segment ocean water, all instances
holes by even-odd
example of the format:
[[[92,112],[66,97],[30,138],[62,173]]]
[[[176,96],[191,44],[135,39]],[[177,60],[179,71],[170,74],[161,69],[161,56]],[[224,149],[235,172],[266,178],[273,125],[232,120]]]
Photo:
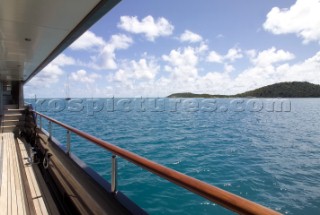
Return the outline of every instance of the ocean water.
[[[157,103],[150,99],[145,103],[123,101],[123,99],[114,100],[112,106],[109,99],[82,100],[82,109],[63,100],[58,102],[43,100],[35,105],[37,110],[58,120],[94,135],[111,143],[181,172],[276,210],[284,214],[320,214],[320,99],[260,100],[235,100],[227,99],[205,100],[200,99],[183,101],[171,99],[158,99]],[[132,200],[151,214],[233,214],[223,208],[164,180],[120,158],[118,162],[118,189],[125,193]],[[72,151],[107,180],[110,181],[111,154],[87,141],[72,135]],[[65,130],[54,125],[52,134],[63,144],[66,139]],[[33,103],[33,99],[27,101]],[[61,108],[63,101],[65,106]]]

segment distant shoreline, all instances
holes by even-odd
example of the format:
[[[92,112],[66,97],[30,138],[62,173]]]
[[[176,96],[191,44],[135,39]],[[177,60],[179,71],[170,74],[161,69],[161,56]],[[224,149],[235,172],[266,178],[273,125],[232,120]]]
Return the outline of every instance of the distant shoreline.
[[[312,84],[308,82],[282,82],[263,87],[250,91],[238,94],[232,95],[221,95],[201,94],[197,94],[188,92],[180,93],[175,93],[166,97],[169,98],[320,98],[320,85]]]

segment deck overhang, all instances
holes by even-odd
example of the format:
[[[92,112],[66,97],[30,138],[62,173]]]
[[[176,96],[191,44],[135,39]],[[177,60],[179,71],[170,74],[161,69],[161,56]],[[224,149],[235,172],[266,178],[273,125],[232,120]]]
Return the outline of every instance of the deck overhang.
[[[117,4],[121,0],[60,0],[50,1],[28,0],[2,0],[0,10],[0,81],[19,81],[25,83],[28,81],[40,71],[58,55],[98,20]]]

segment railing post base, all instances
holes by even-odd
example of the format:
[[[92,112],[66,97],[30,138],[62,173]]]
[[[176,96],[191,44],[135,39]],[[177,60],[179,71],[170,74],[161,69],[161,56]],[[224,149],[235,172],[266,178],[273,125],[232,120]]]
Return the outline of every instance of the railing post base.
[[[116,155],[112,155],[112,165],[111,180],[111,192],[114,194],[116,194],[117,190],[117,157]]]
[[[66,152],[69,156],[71,148],[70,141],[70,130],[67,130],[67,151]]]

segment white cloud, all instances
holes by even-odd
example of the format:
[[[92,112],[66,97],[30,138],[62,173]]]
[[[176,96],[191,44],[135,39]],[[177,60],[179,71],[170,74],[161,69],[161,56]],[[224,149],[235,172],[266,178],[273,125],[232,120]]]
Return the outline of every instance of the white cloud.
[[[279,79],[282,81],[306,81],[318,84],[320,84],[320,69],[319,71],[320,65],[320,52],[317,52],[315,55],[305,60],[304,62],[295,64],[291,66],[285,64],[281,66],[277,67],[277,72],[281,75]]]
[[[44,87],[48,88],[54,83],[58,82],[60,75],[61,77],[64,73],[62,67],[67,66],[75,65],[77,63],[76,62],[73,58],[68,56],[64,54],[61,54],[57,57],[50,63],[40,72],[33,78],[31,80],[27,85],[33,87],[37,87],[39,88]]]
[[[88,73],[84,70],[79,70],[76,72],[71,73],[70,78],[71,76],[71,80],[72,80],[84,83],[94,83],[96,79],[100,78],[101,76],[95,73],[87,74]]]
[[[233,62],[238,59],[241,59],[243,57],[242,50],[238,48],[232,48],[230,49],[229,49],[226,55],[221,55],[215,51],[211,51],[207,57],[206,59],[208,62],[221,63],[225,62],[225,61],[229,62]]]
[[[236,48],[232,48],[230,49],[229,49],[227,54],[224,57],[224,59],[228,60],[232,62],[236,60],[237,59],[241,59],[243,57],[241,49]]]
[[[143,18],[140,22],[136,16],[132,17],[130,16],[121,16],[120,19],[120,23],[118,23],[118,27],[129,32],[136,34],[144,34],[147,39],[151,41],[154,41],[157,37],[164,36],[168,36],[172,34],[174,27],[168,20],[162,17],[161,17],[156,20],[151,16],[150,15]]]
[[[128,79],[132,78],[130,76],[132,75],[127,75],[130,73],[128,73],[124,70],[123,69],[119,69],[114,75],[110,77],[111,76],[106,77],[110,80],[108,81],[116,81],[122,83],[129,83],[130,80]]]
[[[133,85],[139,85],[140,82],[144,85],[148,84],[149,82],[153,82],[160,69],[160,67],[157,63],[154,58],[150,57],[152,58],[146,59],[147,58],[142,58],[138,61],[132,60],[128,62],[124,61],[120,67],[120,68],[115,74],[111,75],[110,75],[106,78],[111,82],[117,82],[119,86],[123,84],[124,88],[133,88]]]
[[[102,37],[96,36],[93,32],[89,31],[86,31],[83,35],[79,37],[76,41],[71,44],[70,47],[73,50],[87,50],[99,48],[103,47],[106,43],[103,39]]]
[[[195,52],[199,53],[200,54],[205,53],[208,49],[208,47],[206,43],[205,42],[201,42],[199,46],[197,47],[195,47]]]
[[[28,83],[29,86],[38,87],[44,87],[49,88],[51,84],[58,82],[60,76],[63,75],[63,70],[57,65],[50,63],[52,64],[49,64],[37,75]]]
[[[189,78],[197,76],[198,71],[196,67],[198,63],[198,57],[197,52],[195,48],[189,47],[187,47],[183,49],[171,50],[171,51],[169,55],[163,55],[162,58],[165,61],[169,63],[170,64],[165,67],[166,71],[171,72],[174,76],[175,77],[185,78]]]
[[[287,51],[281,50],[283,49],[278,50],[274,47],[270,48],[270,49],[259,52],[255,57],[251,58],[251,61],[255,64],[261,66],[267,66],[276,63],[280,62],[287,61],[291,60],[295,58],[295,55]],[[251,53],[253,57],[255,53]]]
[[[230,92],[230,87],[232,84],[230,77],[227,72],[208,72],[207,74],[201,77],[198,77],[197,82],[198,87],[197,91],[201,93],[218,94],[229,94]]]
[[[319,13],[320,9],[320,0],[297,0],[295,4],[288,9],[286,8],[282,9],[275,7],[267,14],[267,18],[263,26],[265,30],[269,31],[274,34],[286,34],[293,33],[297,35],[302,38],[304,43],[308,43],[312,41],[316,41],[320,42],[320,17]]]
[[[268,63],[257,63],[253,62],[252,66],[242,71],[234,78],[228,74],[235,69],[232,65],[225,64],[224,72],[210,72],[202,76],[198,76],[195,83],[199,87],[196,89],[200,92],[203,92],[215,94],[234,94],[244,92],[275,83],[289,81],[306,81],[317,84],[320,84],[320,52],[302,62],[291,65],[285,63],[278,65],[273,65],[276,63],[280,63],[279,59],[285,59],[279,56],[291,56],[289,54],[281,55],[284,53],[288,53],[288,52],[281,50],[278,57],[280,58],[272,58],[264,61]],[[270,49],[262,51],[257,55],[255,59],[259,58],[274,49],[270,47]],[[277,56],[277,51],[272,51],[271,54]],[[265,53],[259,57],[258,57],[260,53]],[[257,52],[252,50],[251,50],[253,52]]]
[[[99,69],[117,69],[116,54],[115,55],[116,50],[125,49],[127,49],[133,42],[132,38],[122,34],[118,34],[116,35],[112,35],[110,39],[101,49],[99,54],[95,56],[92,57],[93,62],[91,63],[92,68]]]
[[[262,51],[256,57],[253,62],[253,67],[248,68],[241,72],[235,79],[231,80],[234,86],[241,86],[237,88],[233,86],[233,90],[238,93],[279,82],[294,81],[306,81],[317,84],[320,84],[320,52],[316,53],[314,56],[307,59],[303,62],[290,65],[285,63],[278,65],[273,65],[282,61],[289,60],[294,56],[292,54],[283,50],[275,51],[274,47],[269,49]],[[267,57],[263,59],[262,56]]]
[[[255,58],[257,54],[257,51],[253,49],[252,49],[245,51],[245,54],[251,59]]]
[[[133,42],[132,38],[126,35],[122,34],[116,34],[111,36],[107,42],[102,38],[96,35],[92,31],[87,31],[77,40],[70,46],[71,49],[76,50],[85,50],[85,51],[89,50],[95,54],[90,57],[91,62],[79,62],[80,65],[89,67],[95,69],[117,69],[116,51],[118,50],[125,49],[129,48]]]
[[[201,69],[201,63],[206,59],[202,59],[198,47],[187,47],[172,50],[166,55],[161,56],[164,62],[163,69],[169,73],[159,73],[160,67],[157,62],[151,63],[150,59],[143,58],[137,61],[129,61],[119,66],[121,68],[114,74],[109,76],[108,81],[113,87],[108,93],[117,96],[130,96],[134,97],[141,96],[166,96],[172,93],[181,92],[207,93],[214,94],[235,94],[250,90],[270,84],[286,81],[308,81],[313,83],[320,84],[320,52],[302,62],[290,65],[285,62],[293,57],[290,52],[283,50],[278,50],[272,47],[263,51],[251,50],[241,52],[250,60],[251,65],[242,71],[232,72],[238,69],[230,62],[224,62],[224,67],[219,71],[211,71],[204,74],[200,73]]]
[[[233,65],[225,64],[224,66],[224,70],[226,73],[230,73],[235,70],[234,66]]]
[[[110,40],[107,45],[108,46],[112,49],[116,50],[117,49],[127,49],[133,42],[132,38],[123,34],[119,34],[115,35],[112,35]]]
[[[133,71],[134,75],[136,79],[143,79],[152,80],[156,77],[155,76],[159,70],[160,67],[153,61],[146,62],[148,61],[145,59],[141,59],[138,61],[131,61],[131,67]]]
[[[63,54],[58,55],[51,63],[51,64],[59,66],[60,66],[74,65],[76,63],[75,59],[66,55],[62,53]]]
[[[208,62],[222,63],[223,61],[223,56],[214,51],[211,51],[208,56],[207,59]]]
[[[195,43],[200,42],[202,41],[202,37],[198,34],[195,33],[188,30],[184,30],[186,31],[182,34],[181,33],[180,40],[182,42],[186,42]]]
[[[168,54],[162,56],[162,60],[167,63],[163,68],[169,73],[165,75],[157,72],[160,76],[149,76],[153,79],[142,79],[138,80],[139,75],[134,75],[134,69],[128,70],[121,69],[115,75],[113,81],[118,80],[120,84],[117,89],[125,88],[130,90],[131,96],[166,96],[172,93],[179,92],[209,93],[212,94],[234,94],[242,92],[278,82],[289,81],[308,81],[314,83],[320,84],[320,52],[302,62],[290,65],[284,62],[291,59],[295,56],[288,51],[282,50],[278,50],[273,47],[259,52],[256,50],[243,51],[251,62],[251,66],[237,73],[230,73],[237,70],[230,62],[224,62],[224,69],[221,71],[212,71],[203,75],[199,73],[201,63],[204,59],[200,58],[201,54],[196,47],[186,47],[173,50]],[[133,69],[134,63],[126,65]],[[122,91],[122,95],[126,95],[128,91]],[[231,53],[230,56],[236,56]],[[139,61],[134,62],[139,63]]]
[[[239,84],[237,85],[243,86],[237,92],[242,92],[248,90],[250,90],[267,85],[279,82],[292,81],[307,81],[313,83],[320,84],[320,73],[318,69],[320,66],[320,51],[316,55],[304,61],[305,62],[295,64],[291,66],[288,64],[284,64],[277,66],[273,66],[271,65],[263,67],[257,66],[247,69],[240,74],[233,82]]]

